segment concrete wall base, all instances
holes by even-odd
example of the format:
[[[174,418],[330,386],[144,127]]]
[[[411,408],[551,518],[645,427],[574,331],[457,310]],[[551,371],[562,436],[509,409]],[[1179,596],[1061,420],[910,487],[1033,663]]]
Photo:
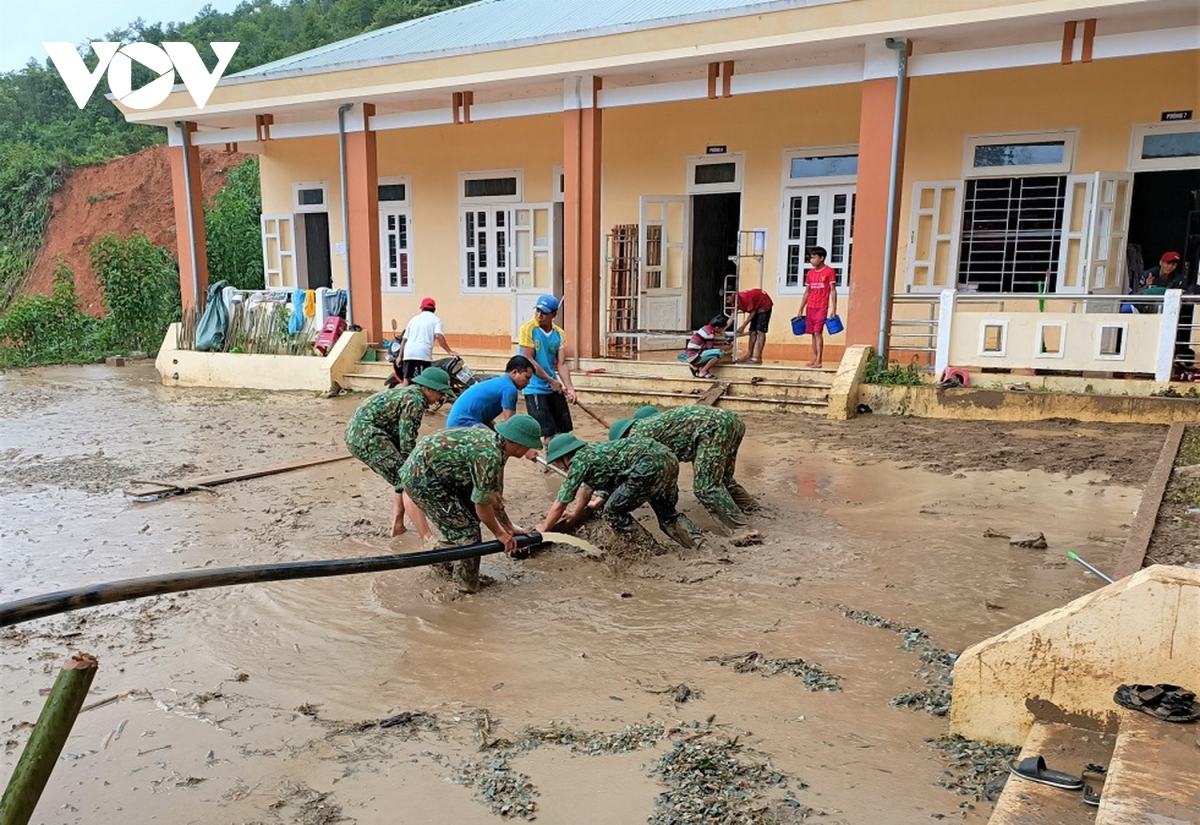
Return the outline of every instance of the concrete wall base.
[[[875,413],[934,418],[1013,421],[1027,421],[1061,418],[1090,422],[1162,424],[1200,421],[1200,399],[1113,395],[1091,395],[1051,392],[1022,392],[967,388],[942,389],[932,386],[906,386],[860,385],[857,397],[859,403],[868,405]]]
[[[361,331],[344,333],[326,357],[204,352],[178,349],[176,345],[178,324],[171,324],[155,362],[164,385],[275,390],[303,390],[326,393],[335,384],[343,388],[346,383],[345,374],[351,373],[367,347],[367,334]]]
[[[955,664],[951,732],[972,739],[1018,745],[1024,741],[1035,721],[1053,722],[1094,729],[1116,729],[1119,717],[1113,694],[1121,683],[1170,683],[1194,686],[1200,667],[1200,570],[1156,564],[966,649]]]

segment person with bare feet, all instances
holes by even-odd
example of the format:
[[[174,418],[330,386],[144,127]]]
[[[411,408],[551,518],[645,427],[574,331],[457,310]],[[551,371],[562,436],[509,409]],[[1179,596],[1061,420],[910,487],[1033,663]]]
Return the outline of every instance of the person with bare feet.
[[[694,378],[716,379],[710,368],[725,357],[731,344],[725,333],[730,323],[724,315],[718,315],[691,335],[685,352],[680,355],[680,359],[688,364]]]
[[[737,331],[738,336],[744,335],[748,326],[750,333],[748,354],[738,361],[753,364],[761,364],[763,351],[773,308],[773,301],[767,293],[757,288],[739,292],[737,296],[737,309],[743,316],[742,324]]]
[[[543,532],[557,528],[571,530],[583,522],[592,512],[600,510],[606,522],[617,532],[628,532],[634,525],[633,511],[645,503],[650,504],[664,533],[685,548],[693,548],[700,531],[687,517],[677,511],[679,462],[665,446],[648,439],[635,437],[613,441],[589,444],[568,432],[553,437],[547,451],[547,461],[567,473],[555,501],[537,530]],[[565,514],[565,524],[559,525]]]
[[[443,369],[430,367],[412,378],[412,384],[406,388],[385,390],[371,396],[356,409],[347,426],[345,440],[349,452],[389,483],[394,488],[392,537],[405,533],[403,518],[406,512],[422,537],[432,535],[424,515],[403,496],[403,488],[399,481],[399,471],[413,450],[424,414],[429,407],[441,401],[449,387],[449,376]]]
[[[823,334],[827,318],[835,316],[837,312],[837,272],[825,263],[827,253],[823,247],[815,246],[810,249],[808,256],[811,267],[807,272],[805,278],[805,288],[796,318],[805,318],[807,332],[812,335],[814,358],[806,366],[816,368],[822,367],[823,355]]]
[[[495,424],[495,431],[482,427],[445,429],[420,439],[400,471],[399,481],[407,496],[426,514],[443,536],[437,547],[448,548],[481,543],[481,523],[487,526],[509,555],[517,551],[516,535],[527,535],[525,530],[511,523],[505,514],[502,500],[504,463],[511,458],[535,459],[541,444],[540,425],[530,415],[518,414]],[[458,590],[471,593],[479,591],[479,556],[436,567],[441,573],[450,575]]]

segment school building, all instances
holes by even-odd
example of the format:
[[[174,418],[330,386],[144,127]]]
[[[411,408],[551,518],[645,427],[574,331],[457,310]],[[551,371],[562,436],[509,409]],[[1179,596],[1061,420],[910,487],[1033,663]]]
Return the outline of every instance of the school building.
[[[1059,300],[1127,292],[1130,271],[1177,250],[1195,283],[1200,242],[1200,7],[1192,0],[608,0],[482,0],[476,3],[359,36],[222,79],[202,110],[181,86],[155,110],[125,112],[128,121],[165,126],[172,149],[182,295],[186,306],[204,295],[207,282],[197,147],[234,148],[261,156],[265,287],[349,288],[352,320],[379,342],[391,317],[404,321],[431,295],[456,348],[508,349],[538,294],[554,292],[566,301],[560,318],[575,354],[588,358],[682,344],[680,335],[726,307],[731,291],[762,286],[777,302],[766,357],[808,359],[807,343],[787,328],[803,290],[806,246],[823,245],[839,277],[839,307],[846,331],[830,340],[832,359],[846,344],[909,341],[914,351],[930,351],[938,330],[928,320],[946,289],[957,289],[962,312],[981,294]],[[982,348],[1011,349],[1007,322],[967,333]]]

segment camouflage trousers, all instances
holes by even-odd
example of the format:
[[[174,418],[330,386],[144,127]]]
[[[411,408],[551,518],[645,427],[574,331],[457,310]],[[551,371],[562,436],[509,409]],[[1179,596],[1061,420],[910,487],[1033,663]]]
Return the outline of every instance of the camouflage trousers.
[[[681,517],[677,509],[679,493],[677,485],[679,468],[678,461],[671,455],[663,461],[639,461],[620,485],[608,495],[603,508],[603,517],[616,529],[626,529],[633,523],[632,512],[643,504],[649,503],[654,512],[660,525],[665,531]]]
[[[399,480],[400,469],[408,457],[400,452],[394,440],[382,430],[372,427],[348,432],[346,438],[346,445],[350,453],[365,464],[373,471],[387,481],[390,486],[399,493],[403,490]]]
[[[713,517],[727,526],[734,527],[744,525],[746,521],[739,506],[748,509],[754,507],[754,499],[734,478],[734,474],[738,450],[745,435],[745,424],[739,419],[734,419],[728,428],[721,428],[709,438],[705,438],[698,446],[693,464],[694,480],[694,493],[697,499]]]
[[[437,546],[442,549],[480,543],[482,539],[481,525],[468,490],[446,488],[431,479],[410,486],[405,491],[443,536]],[[440,572],[449,574],[456,587],[465,592],[478,592],[480,559],[476,557],[437,566]]]

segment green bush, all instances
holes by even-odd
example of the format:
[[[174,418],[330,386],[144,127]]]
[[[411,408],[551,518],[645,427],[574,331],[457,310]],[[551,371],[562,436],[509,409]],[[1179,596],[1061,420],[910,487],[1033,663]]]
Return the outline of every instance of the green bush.
[[[863,383],[872,384],[902,386],[916,386],[928,383],[928,378],[919,365],[916,356],[906,367],[901,367],[898,361],[893,360],[883,364],[881,359],[873,355],[869,357]]]
[[[0,320],[0,367],[92,361],[100,357],[104,335],[103,322],[79,311],[73,273],[60,258],[54,271],[55,283],[52,295],[23,295],[16,298]]]
[[[204,219],[208,251],[209,283],[225,280],[232,286],[243,290],[262,289],[265,283],[260,223],[262,209],[258,159],[252,159],[235,168],[228,176],[224,188],[214,196],[212,206],[205,210]]]
[[[108,315],[104,320],[107,331],[106,343],[109,349],[121,352],[135,351],[154,352],[159,348],[169,324],[178,319],[180,312],[179,276],[174,260],[166,250],[153,244],[141,234],[122,239],[110,233],[98,239],[90,250],[91,265],[104,292]]]

